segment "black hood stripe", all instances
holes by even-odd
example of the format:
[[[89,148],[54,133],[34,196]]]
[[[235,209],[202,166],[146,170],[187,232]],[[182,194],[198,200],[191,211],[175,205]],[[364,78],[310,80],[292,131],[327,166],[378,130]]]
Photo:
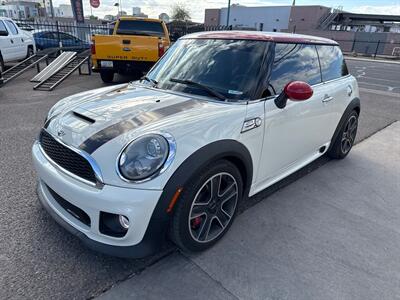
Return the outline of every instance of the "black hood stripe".
[[[197,107],[201,106],[204,104],[197,100],[189,100],[187,101],[160,108],[153,111],[145,112],[131,119],[125,120],[109,126],[101,130],[83,142],[79,147],[82,150],[90,154],[91,154],[95,151],[100,147],[111,140],[125,133],[137,128],[159,120],[166,117]]]

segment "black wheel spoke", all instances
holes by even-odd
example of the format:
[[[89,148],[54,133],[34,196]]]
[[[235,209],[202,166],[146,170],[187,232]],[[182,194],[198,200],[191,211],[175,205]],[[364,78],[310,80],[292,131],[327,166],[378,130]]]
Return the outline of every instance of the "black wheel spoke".
[[[192,209],[190,218],[192,219],[203,215],[207,213],[207,206],[202,204],[200,205],[195,205]]]
[[[211,226],[213,222],[213,218],[208,215],[206,215],[206,219],[205,220],[201,226],[198,234],[198,238],[200,241],[204,241],[207,240],[208,236],[210,232]]]
[[[221,182],[221,176],[219,175],[220,176],[216,176],[210,181],[211,189],[211,196],[213,197],[217,197],[219,193]]]
[[[235,199],[233,199],[237,194],[237,188],[235,184],[228,192],[223,194],[224,195],[220,197],[220,202],[223,204],[228,201],[233,200]]]
[[[228,213],[221,209],[216,214],[217,219],[222,227],[223,228],[225,228],[228,224],[231,217]]]

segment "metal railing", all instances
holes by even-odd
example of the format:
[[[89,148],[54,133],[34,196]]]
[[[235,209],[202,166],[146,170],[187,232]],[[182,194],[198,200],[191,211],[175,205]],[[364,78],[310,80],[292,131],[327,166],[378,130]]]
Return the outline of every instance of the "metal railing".
[[[396,58],[400,59],[400,51],[396,49],[400,49],[400,42],[391,42],[393,41],[388,42],[383,40],[375,40],[375,41],[359,39],[348,40],[340,39],[335,39],[339,44],[343,52],[349,53],[355,56],[359,55],[368,56],[376,58],[378,56],[384,56],[390,58]]]
[[[47,21],[14,20],[22,30],[28,31],[34,34],[35,41],[38,49],[41,50],[49,48],[62,47],[67,47],[86,48],[90,47],[91,36],[95,34],[104,34],[108,35],[112,29],[112,24],[78,24],[73,22]]]

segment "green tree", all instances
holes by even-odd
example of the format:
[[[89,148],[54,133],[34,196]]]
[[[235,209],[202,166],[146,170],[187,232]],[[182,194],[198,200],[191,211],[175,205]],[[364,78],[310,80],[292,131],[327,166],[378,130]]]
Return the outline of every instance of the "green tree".
[[[172,19],[176,21],[189,21],[191,18],[189,10],[182,4],[175,4],[172,8]]]

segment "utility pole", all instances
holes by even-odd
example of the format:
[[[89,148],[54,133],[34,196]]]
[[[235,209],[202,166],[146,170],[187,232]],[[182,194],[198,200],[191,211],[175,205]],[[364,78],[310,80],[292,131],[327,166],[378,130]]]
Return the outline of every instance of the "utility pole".
[[[226,26],[229,26],[230,10],[231,4],[230,6],[231,0],[228,0],[228,6],[227,15]]]
[[[48,1],[50,2],[50,8],[51,14],[51,18],[54,19],[54,9],[52,0]]]

